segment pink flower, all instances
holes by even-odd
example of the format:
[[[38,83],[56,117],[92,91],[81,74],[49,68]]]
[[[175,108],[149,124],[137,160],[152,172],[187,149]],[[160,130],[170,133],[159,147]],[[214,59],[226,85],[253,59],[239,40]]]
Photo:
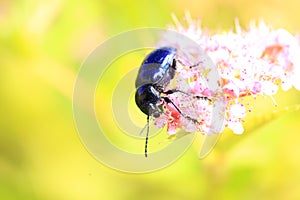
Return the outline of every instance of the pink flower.
[[[172,85],[177,89],[199,96],[207,96],[212,99],[212,102],[204,100],[195,100],[194,97],[178,93],[169,96],[181,110],[182,112],[191,117],[198,120],[198,124],[193,123],[186,118],[182,117],[172,105],[166,105],[166,114],[156,119],[156,124],[161,121],[168,126],[168,134],[175,134],[177,128],[182,128],[189,132],[193,132],[197,130],[204,134],[209,134],[214,131],[212,120],[212,110],[214,107],[214,100],[224,97],[223,101],[226,106],[225,113],[225,121],[224,128],[227,127],[237,134],[243,133],[244,129],[242,124],[245,117],[250,110],[249,106],[244,97],[261,95],[272,97],[279,89],[288,90],[293,87],[300,90],[300,53],[299,38],[294,36],[284,29],[274,29],[262,21],[260,21],[257,26],[253,21],[245,31],[236,23],[236,31],[232,31],[210,34],[201,27],[196,21],[188,20],[189,24],[186,28],[175,19],[176,26],[169,28],[185,35],[196,41],[198,45],[204,49],[215,65],[221,77],[219,84],[223,91],[211,91],[205,83],[208,78],[208,72],[204,64],[191,69],[188,66],[195,64],[181,58],[184,64],[178,64],[177,75]],[[193,53],[193,49],[186,46],[181,47],[179,43],[175,43],[166,35],[158,45],[172,45],[177,48],[182,48]]]

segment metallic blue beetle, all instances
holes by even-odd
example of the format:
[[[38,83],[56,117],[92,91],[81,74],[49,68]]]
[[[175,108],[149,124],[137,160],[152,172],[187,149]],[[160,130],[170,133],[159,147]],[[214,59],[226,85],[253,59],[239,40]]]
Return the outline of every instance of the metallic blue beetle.
[[[162,47],[151,52],[144,60],[139,70],[135,85],[137,89],[135,97],[136,104],[141,110],[144,113],[148,116],[151,115],[157,118],[160,114],[160,109],[156,106],[161,100],[160,94],[163,93],[163,88],[170,83],[170,80],[174,78],[176,67],[176,62],[175,57],[176,53],[176,49],[172,47]]]
[[[172,47],[162,47],[151,52],[143,61],[138,73],[136,80],[135,85],[137,89],[135,96],[135,100],[137,105],[143,113],[147,114],[147,128],[145,150],[145,157],[147,157],[147,150],[149,127],[149,116],[158,117],[164,112],[162,106],[164,102],[168,104],[171,103],[178,112],[184,117],[190,120],[195,123],[198,123],[198,121],[181,112],[181,110],[166,96],[161,95],[164,94],[170,94],[178,92],[188,95],[190,95],[185,92],[175,89],[164,91],[164,89],[170,82],[174,78],[176,69],[176,59],[175,59],[177,50]],[[210,100],[206,97],[198,96],[192,96],[198,99]],[[191,66],[190,67],[198,66],[196,65]]]

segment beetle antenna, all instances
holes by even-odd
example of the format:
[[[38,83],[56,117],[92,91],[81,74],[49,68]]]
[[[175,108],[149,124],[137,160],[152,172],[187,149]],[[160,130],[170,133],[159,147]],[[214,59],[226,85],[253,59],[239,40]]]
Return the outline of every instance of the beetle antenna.
[[[147,157],[147,151],[148,145],[148,141],[149,127],[149,115],[147,115],[147,130],[145,144],[145,157]]]

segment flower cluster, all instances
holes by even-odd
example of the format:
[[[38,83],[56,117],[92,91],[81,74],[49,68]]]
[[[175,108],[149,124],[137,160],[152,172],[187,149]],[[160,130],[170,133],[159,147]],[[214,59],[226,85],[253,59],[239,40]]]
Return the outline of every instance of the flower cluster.
[[[272,97],[280,88],[286,91],[293,87],[300,91],[300,53],[299,38],[294,36],[284,29],[274,29],[262,21],[257,24],[251,23],[248,28],[244,30],[236,23],[235,31],[231,31],[213,34],[206,31],[196,22],[188,19],[188,27],[186,28],[175,19],[176,26],[170,28],[194,40],[206,53],[212,61],[217,69],[220,78],[218,83],[222,91],[213,91],[206,86],[205,81],[209,80],[209,71],[204,64],[194,68],[186,67],[196,63],[181,62],[178,67],[177,71],[179,75],[175,78],[175,84],[176,88],[198,96],[206,96],[212,99],[212,102],[204,100],[195,100],[195,96],[178,93],[169,96],[182,110],[182,112],[199,121],[199,124],[192,123],[186,118],[179,114],[177,110],[171,105],[166,105],[166,115],[163,115],[156,120],[155,124],[160,127],[167,125],[169,134],[174,134],[177,128],[182,128],[189,133],[197,130],[204,134],[209,134],[212,132],[221,132],[226,126],[236,134],[240,134],[244,132],[242,123],[245,116],[252,109],[242,100],[247,96],[255,96],[259,95]],[[217,131],[213,130],[212,121],[211,123],[213,111],[217,99],[221,99],[225,106],[223,128]],[[181,48],[179,44],[172,42],[172,39],[166,37],[160,44],[172,45],[178,48]]]

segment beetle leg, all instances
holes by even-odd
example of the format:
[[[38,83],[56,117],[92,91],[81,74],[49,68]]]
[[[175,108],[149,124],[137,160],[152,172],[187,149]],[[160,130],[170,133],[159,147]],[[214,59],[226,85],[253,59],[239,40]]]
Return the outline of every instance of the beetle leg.
[[[211,101],[212,100],[205,96],[192,95],[186,92],[176,89],[172,89],[167,91],[161,92],[164,94],[172,94],[178,92],[184,94],[188,96],[190,96],[194,98],[205,100]]]
[[[202,65],[202,62],[198,62],[200,63],[197,63],[193,65],[189,66],[190,69],[194,67],[199,66],[201,63]]]
[[[167,103],[171,103],[174,107],[180,114],[181,115],[185,118],[191,121],[196,124],[199,124],[198,120],[195,119],[183,113],[168,97],[162,97],[165,101]]]
[[[176,70],[176,59],[173,59],[173,61],[171,67]]]
[[[204,62],[199,61],[201,62],[195,63],[197,64],[191,65],[189,67],[190,69],[194,67],[198,66]],[[181,65],[186,66],[183,62],[184,61],[182,61],[178,59],[177,60]]]

